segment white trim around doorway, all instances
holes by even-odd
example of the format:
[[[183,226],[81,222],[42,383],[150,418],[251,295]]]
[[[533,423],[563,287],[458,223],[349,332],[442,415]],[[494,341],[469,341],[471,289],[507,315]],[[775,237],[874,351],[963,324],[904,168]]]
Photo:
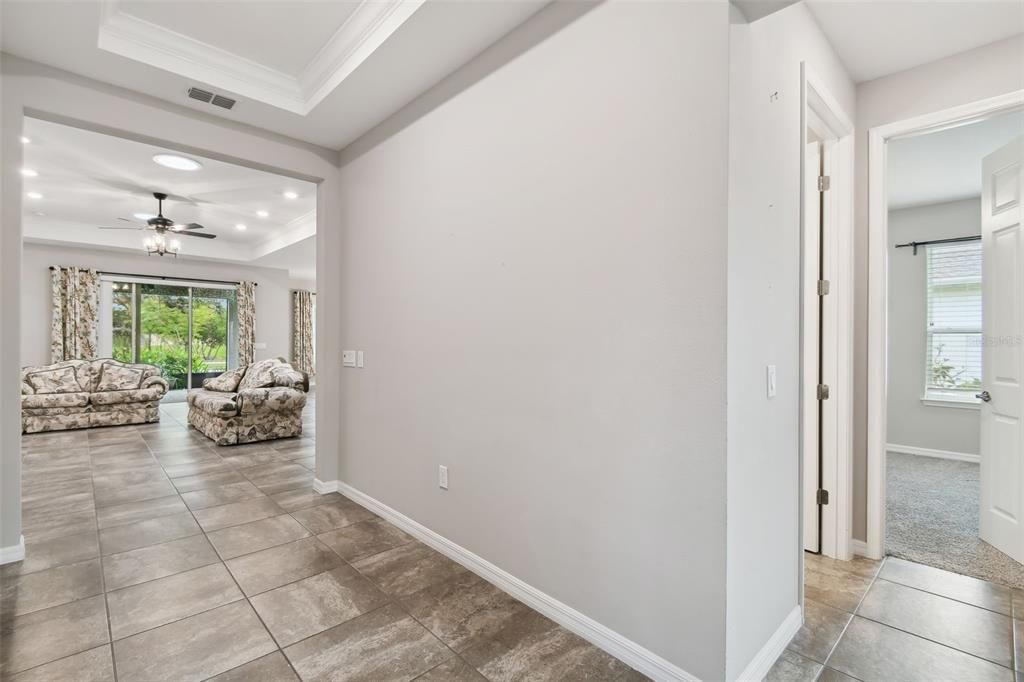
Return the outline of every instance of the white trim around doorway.
[[[854,151],[855,130],[852,120],[821,80],[806,63],[802,63],[803,94],[801,148],[801,160],[807,141],[807,128],[812,125],[826,129],[826,170],[831,179],[830,193],[826,195],[825,218],[835,229],[825,251],[826,271],[832,273],[829,294],[836,303],[824,321],[827,384],[831,387],[823,420],[828,435],[822,465],[822,487],[829,492],[829,503],[822,508],[822,541],[819,549],[823,555],[842,560],[851,559],[852,503],[853,400],[853,286],[854,282],[853,241]],[[804,177],[809,171],[801,161],[801,254],[809,227],[804,211]],[[801,307],[807,281],[801,272]],[[800,491],[804,494],[802,453],[800,472]],[[800,538],[802,555],[803,518],[801,514]],[[807,382],[801,373],[801,391],[805,390]],[[801,343],[801,359],[805,352]],[[805,426],[801,420],[801,435]]]
[[[1024,89],[872,128],[868,132],[868,288],[867,437],[867,537],[864,553],[868,558],[881,559],[884,553],[886,502],[885,482],[886,450],[886,352],[888,239],[886,185],[885,175],[887,142],[893,139],[924,134],[971,123],[1024,107]]]

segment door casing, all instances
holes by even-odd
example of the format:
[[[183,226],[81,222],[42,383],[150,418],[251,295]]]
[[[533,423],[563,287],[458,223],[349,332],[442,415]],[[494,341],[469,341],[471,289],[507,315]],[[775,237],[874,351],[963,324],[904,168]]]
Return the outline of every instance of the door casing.
[[[930,133],[982,120],[1024,107],[1024,89],[872,128],[868,132],[868,326],[867,391],[867,532],[866,545],[857,552],[873,559],[881,559],[884,553],[886,502],[886,377],[888,230],[888,210],[886,192],[886,163],[887,143],[894,139]]]

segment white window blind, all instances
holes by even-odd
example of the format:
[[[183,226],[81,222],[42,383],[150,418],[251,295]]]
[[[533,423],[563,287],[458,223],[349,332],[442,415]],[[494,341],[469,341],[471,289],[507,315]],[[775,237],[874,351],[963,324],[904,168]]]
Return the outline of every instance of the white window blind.
[[[975,402],[974,394],[981,389],[982,367],[982,253],[980,241],[943,244],[935,244],[927,246],[927,342],[925,375],[926,379],[925,394],[926,399],[968,401]]]

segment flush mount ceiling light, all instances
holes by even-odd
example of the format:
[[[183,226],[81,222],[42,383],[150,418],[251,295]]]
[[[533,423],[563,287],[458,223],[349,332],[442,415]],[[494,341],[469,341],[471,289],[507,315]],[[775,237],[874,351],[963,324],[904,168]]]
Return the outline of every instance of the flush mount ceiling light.
[[[44,198],[42,194],[38,192],[29,192],[25,195],[30,199],[37,200]]]
[[[247,226],[244,224],[240,223],[235,225],[235,228],[240,231],[242,231],[246,230]]]
[[[39,175],[37,171],[28,168],[24,168],[20,171],[23,177],[36,177]]]
[[[292,190],[288,190],[283,193],[283,195],[286,199],[293,200],[298,198],[298,193]]]
[[[172,154],[157,154],[152,157],[154,162],[162,166],[176,170],[189,171],[195,171],[202,168],[202,164],[193,159]]]
[[[260,210],[256,212],[256,215],[261,218],[265,218],[269,217],[269,213],[265,210]]]
[[[19,141],[23,144],[29,144],[31,143],[31,139],[26,136],[21,136]]]
[[[157,216],[154,214],[141,212],[139,213],[134,213],[132,216],[139,220],[147,221]]]

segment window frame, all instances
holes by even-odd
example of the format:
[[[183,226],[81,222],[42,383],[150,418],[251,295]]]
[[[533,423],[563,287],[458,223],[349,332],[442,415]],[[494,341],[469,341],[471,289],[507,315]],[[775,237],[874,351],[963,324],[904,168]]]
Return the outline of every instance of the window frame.
[[[975,396],[975,389],[958,390],[937,388],[930,385],[931,378],[929,369],[933,352],[933,338],[935,334],[955,334],[976,335],[983,338],[983,323],[979,323],[977,329],[962,327],[943,327],[936,330],[931,327],[932,294],[931,267],[932,249],[955,248],[953,244],[931,244],[926,247],[924,275],[925,334],[924,341],[925,361],[923,367],[923,389],[921,401],[925,406],[980,410],[981,400]],[[976,246],[980,253],[982,247],[980,239]],[[983,277],[983,272],[979,272],[979,277]],[[963,244],[956,244],[963,249]],[[982,352],[980,344],[978,353]]]

